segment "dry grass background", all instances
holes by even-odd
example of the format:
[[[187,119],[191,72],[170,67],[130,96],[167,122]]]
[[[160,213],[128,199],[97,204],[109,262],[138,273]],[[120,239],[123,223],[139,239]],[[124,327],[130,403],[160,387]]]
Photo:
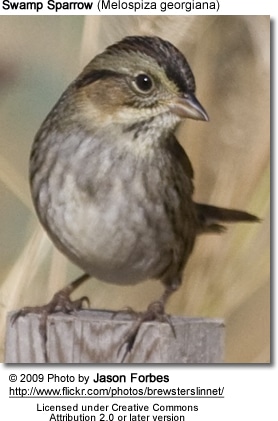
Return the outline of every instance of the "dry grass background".
[[[261,224],[231,226],[227,233],[221,236],[210,235],[199,238],[196,247],[185,272],[183,286],[172,298],[168,308],[169,313],[224,318],[226,323],[226,362],[261,363],[270,361],[270,246],[269,219],[270,185],[269,181],[270,119],[270,22],[268,16],[181,16],[123,17],[119,16],[63,17],[6,17],[0,16],[0,199],[1,237],[0,248],[0,325],[1,361],[3,358],[6,312],[27,305],[42,304],[49,300],[56,291],[80,272],[54,249],[40,227],[32,207],[28,183],[28,157],[33,137],[41,122],[64,89],[92,57],[108,45],[128,34],[155,34],[170,40],[185,53],[197,79],[197,96],[209,113],[210,124],[190,121],[180,127],[178,133],[179,140],[191,158],[195,171],[195,199],[202,202],[245,209],[256,214],[264,220]],[[119,287],[92,280],[78,294],[89,294],[92,307],[119,309],[128,304],[136,309],[144,309],[149,302],[160,295],[161,285],[150,281],[135,287]]]

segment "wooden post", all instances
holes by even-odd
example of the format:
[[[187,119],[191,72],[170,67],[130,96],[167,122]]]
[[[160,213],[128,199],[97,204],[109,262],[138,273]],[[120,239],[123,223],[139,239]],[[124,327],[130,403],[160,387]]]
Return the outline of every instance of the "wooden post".
[[[5,363],[45,363],[46,348],[48,357],[48,363],[121,363],[125,350],[123,345],[126,333],[133,327],[134,320],[131,315],[99,310],[82,310],[73,315],[56,314],[48,317],[47,328],[47,341],[46,345],[39,331],[39,316],[35,314],[30,314],[24,317],[19,317],[12,326],[11,317],[13,313],[9,314],[6,339]],[[146,322],[141,326],[132,351],[125,359],[124,363],[221,363],[223,358],[224,336],[224,326],[223,321],[215,319],[171,317],[176,334],[176,338],[169,324],[160,322]]]

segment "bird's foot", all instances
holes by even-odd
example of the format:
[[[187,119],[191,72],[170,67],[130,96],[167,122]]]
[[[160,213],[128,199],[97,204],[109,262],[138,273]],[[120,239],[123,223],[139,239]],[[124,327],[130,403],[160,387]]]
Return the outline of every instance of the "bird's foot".
[[[19,317],[23,317],[29,314],[36,314],[40,315],[39,330],[41,336],[43,341],[44,347],[45,358],[47,362],[46,346],[47,338],[47,320],[48,316],[55,313],[60,312],[67,314],[73,313],[82,308],[83,303],[85,303],[89,306],[90,303],[88,297],[84,296],[76,300],[71,300],[70,295],[79,285],[89,278],[89,275],[85,274],[80,277],[56,293],[54,295],[50,302],[43,306],[25,307],[16,312],[11,319],[12,326]]]
[[[41,315],[43,318],[55,313],[60,312],[67,314],[74,312],[82,308],[83,302],[86,302],[89,306],[89,301],[88,297],[84,296],[79,299],[75,300],[71,300],[68,292],[66,287],[56,293],[53,297],[50,302],[45,305],[40,306],[28,307],[30,306],[24,307],[18,311],[13,315],[11,321],[13,325],[19,317],[23,317],[30,313],[35,314]]]
[[[56,293],[48,304],[41,306],[29,307],[25,307],[20,310],[13,315],[12,320],[12,325],[20,317],[29,314],[29,313],[40,314],[44,317],[51,314],[55,313],[60,312],[67,314],[74,312],[82,308],[83,302],[86,302],[89,307],[89,301],[88,297],[84,296],[78,299],[73,301],[70,297],[71,293],[85,281],[89,278],[89,274],[85,274],[80,277]]]
[[[130,331],[126,335],[123,342],[118,351],[118,355],[125,346],[125,351],[121,361],[123,363],[127,356],[132,350],[140,328],[143,323],[153,321],[164,322],[168,323],[172,331],[174,336],[176,337],[175,330],[171,320],[170,316],[165,313],[164,303],[160,300],[151,303],[145,312],[139,312],[137,313],[131,309],[127,309],[134,317],[135,315],[137,319]]]

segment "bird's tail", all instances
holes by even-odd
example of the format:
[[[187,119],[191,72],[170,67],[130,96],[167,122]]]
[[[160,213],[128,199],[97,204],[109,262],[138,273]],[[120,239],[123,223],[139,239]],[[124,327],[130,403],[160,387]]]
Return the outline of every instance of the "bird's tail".
[[[197,214],[199,226],[198,234],[213,232],[216,233],[220,233],[225,231],[226,227],[219,223],[223,222],[229,223],[240,222],[258,222],[261,220],[254,215],[248,213],[240,210],[223,208],[204,204],[195,203]]]

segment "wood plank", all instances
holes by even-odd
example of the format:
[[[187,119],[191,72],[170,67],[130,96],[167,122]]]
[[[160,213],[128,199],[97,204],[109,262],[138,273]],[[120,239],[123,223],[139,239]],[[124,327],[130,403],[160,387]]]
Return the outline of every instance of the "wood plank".
[[[125,350],[123,344],[127,333],[132,327],[135,321],[130,315],[126,314],[100,310],[80,310],[76,314],[66,315],[58,313],[48,317],[47,330],[47,341],[46,346],[39,331],[39,316],[35,314],[30,314],[24,317],[19,317],[12,326],[11,317],[13,313],[9,314],[7,325],[5,363],[45,363],[46,349],[49,363],[121,363]],[[224,324],[222,320],[216,319],[176,317],[171,317],[176,334],[176,338],[169,324],[160,322],[146,322],[141,326],[132,351],[125,359],[124,363],[219,363],[223,361],[224,339]]]

